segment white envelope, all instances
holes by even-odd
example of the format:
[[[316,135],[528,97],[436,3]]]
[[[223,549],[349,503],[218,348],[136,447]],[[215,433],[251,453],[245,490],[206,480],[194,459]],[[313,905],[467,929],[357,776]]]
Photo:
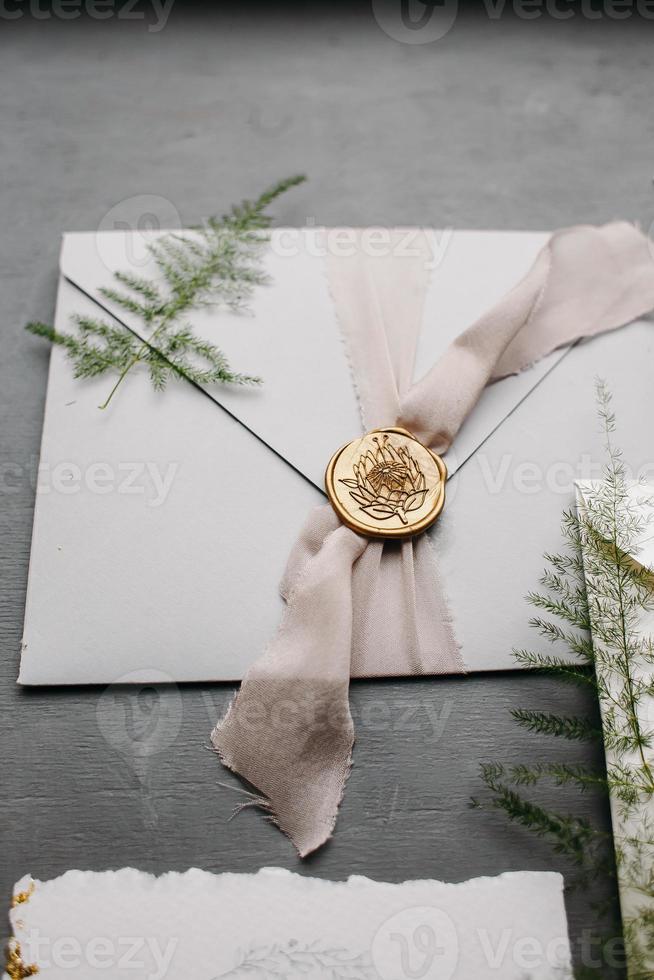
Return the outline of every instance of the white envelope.
[[[204,391],[188,383],[172,382],[164,394],[152,391],[146,378],[133,371],[107,410],[98,411],[112,380],[76,381],[62,349],[53,348],[46,405],[19,682],[25,685],[87,683],[238,680],[274,634],[283,606],[277,590],[288,552],[310,509],[323,501],[323,471],[334,449],[361,433],[360,416],[325,272],[325,229],[275,229],[263,261],[271,283],[258,289],[247,317],[206,310],[191,315],[194,329],[226,350],[234,369],[264,378],[261,389],[215,386]],[[536,584],[544,552],[556,544],[560,512],[573,498],[573,479],[593,475],[579,466],[597,447],[592,378],[600,372],[627,395],[634,446],[644,448],[646,420],[642,411],[652,372],[651,327],[642,322],[567,350],[556,351],[531,369],[488,388],[448,454],[448,501],[433,535],[466,667],[471,671],[513,668],[512,647],[524,645],[528,628],[521,597]],[[452,340],[522,277],[547,239],[547,233],[458,231],[450,234],[430,231],[434,261],[414,376],[422,376]],[[137,334],[142,327],[99,295],[117,269],[151,275],[135,233],[105,232],[65,235],[55,325],[68,330],[71,313],[113,314]]]

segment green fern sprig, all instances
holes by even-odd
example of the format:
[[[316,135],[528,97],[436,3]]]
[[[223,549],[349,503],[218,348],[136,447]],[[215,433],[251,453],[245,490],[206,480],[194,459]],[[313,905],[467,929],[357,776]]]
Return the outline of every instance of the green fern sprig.
[[[235,313],[244,312],[255,288],[267,281],[258,261],[268,238],[266,233],[272,220],[266,210],[277,197],[306,179],[302,176],[294,176],[276,183],[253,201],[245,201],[220,218],[211,218],[202,226],[185,233],[168,233],[149,244],[148,249],[159,274],[156,280],[121,271],[114,272],[115,285],[99,289],[104,298],[142,322],[146,335],[144,341],[116,321],[86,316],[73,316],[74,333],[62,332],[40,322],[29,322],[25,329],[63,347],[72,362],[75,378],[91,378],[111,372],[118,377],[100,408],[105,409],[128,374],[139,365],[146,366],[153,388],[163,390],[171,377],[177,376],[201,385],[220,383],[256,385],[262,382],[259,377],[233,371],[224,352],[215,345],[195,335],[191,326],[184,318],[193,310],[217,306]]]
[[[639,625],[643,612],[654,608],[654,575],[634,558],[650,518],[643,515],[645,497],[634,506],[622,456],[611,440],[616,427],[610,394],[602,381],[597,384],[598,412],[605,436],[606,462],[602,482],[585,489],[583,509],[564,513],[562,524],[565,551],[546,555],[547,567],[540,581],[544,591],[531,593],[526,599],[538,612],[530,624],[538,635],[554,648],[554,652],[514,650],[517,663],[559,681],[593,687],[602,710],[602,731],[594,719],[523,708],[512,711],[513,718],[527,731],[563,738],[572,743],[601,736],[609,758],[604,773],[575,760],[531,762],[505,767],[493,762],[482,766],[481,777],[490,795],[490,805],[521,826],[550,841],[556,851],[575,861],[582,884],[599,875],[615,874],[614,852],[622,889],[630,894],[629,908],[623,908],[623,931],[630,980],[652,980],[654,940],[654,831],[649,813],[654,802],[654,777],[648,755],[654,743],[654,731],[644,727],[639,709],[645,698],[654,697],[650,668],[654,665],[653,637],[639,635]],[[595,790],[611,797],[621,820],[636,830],[613,839],[583,817],[561,813],[526,798],[524,789],[542,786],[576,786],[582,793]],[[604,965],[597,970],[581,969],[576,976],[610,976],[610,970]]]
[[[512,656],[520,666],[526,669],[535,670],[542,674],[584,687],[596,688],[596,682],[591,669],[570,660],[555,655],[532,651],[525,649],[515,649]]]
[[[606,778],[604,772],[587,770],[585,766],[578,764],[572,764],[560,763],[542,763],[531,766],[523,764],[513,766],[509,772],[512,784],[522,786],[532,786],[544,779],[552,780],[556,786],[563,786],[573,784],[579,787],[582,792],[598,786],[604,788],[606,784]]]
[[[502,811],[513,821],[542,837],[548,838],[557,852],[567,855],[581,868],[588,870],[589,866],[588,856],[590,848],[594,847],[596,840],[594,828],[586,818],[560,814],[528,799],[510,785],[512,781],[519,785],[523,783],[513,773],[497,763],[482,764],[482,778],[487,788],[493,793],[492,806]]]
[[[586,718],[573,716],[569,717],[531,709],[513,709],[510,714],[522,727],[533,733],[550,735],[576,741],[585,741],[602,740],[602,729]]]

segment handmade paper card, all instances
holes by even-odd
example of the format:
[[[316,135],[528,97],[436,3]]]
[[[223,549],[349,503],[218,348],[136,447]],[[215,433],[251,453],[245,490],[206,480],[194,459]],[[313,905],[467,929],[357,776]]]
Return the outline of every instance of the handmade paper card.
[[[11,917],[14,940],[10,948],[6,977],[26,977],[30,970],[49,980],[102,977],[106,980],[207,980],[280,977],[310,980],[504,980],[565,980],[571,977],[571,962],[561,878],[558,874],[521,872],[451,884],[425,880],[386,885],[359,876],[338,883],[299,876],[279,869],[265,869],[254,875],[212,874],[195,869],[183,874],[172,873],[156,878],[133,870],[99,873],[72,871],[53,881],[39,882],[28,877],[17,883]]]
[[[606,759],[623,925],[630,976],[648,976],[654,974],[654,890],[651,883],[654,864],[654,606],[654,485],[625,483],[620,471],[615,478],[610,464],[606,481],[579,483],[577,490],[577,505],[600,706],[604,725]],[[622,466],[616,457],[612,465]]]
[[[250,315],[202,308],[191,314],[198,338],[222,345],[237,369],[262,377],[261,387],[172,383],[163,396],[130,372],[107,408],[100,411],[113,382],[105,377],[75,379],[61,347],[52,352],[45,416],[19,681],[34,684],[238,680],[266,647],[283,613],[279,587],[291,548],[312,509],[325,501],[323,475],[333,451],[362,433],[361,405],[367,396],[342,337],[349,318],[363,324],[373,308],[390,323],[415,326],[415,354],[403,367],[407,383],[424,375],[462,333],[522,279],[550,237],[545,233],[395,230],[380,241],[380,229],[281,229],[274,231],[261,260],[269,281],[254,291]],[[547,482],[522,494],[516,484],[515,465],[542,460],[574,467],[581,447],[592,449],[594,421],[586,407],[592,379],[602,361],[645,392],[649,330],[640,323],[616,339],[609,334],[571,352],[566,344],[530,367],[488,386],[461,426],[444,457],[449,473],[444,511],[428,534],[440,566],[440,592],[452,627],[452,656],[442,658],[426,622],[435,610],[421,609],[420,649],[404,651],[392,629],[376,655],[353,656],[352,677],[505,669],[515,667],[510,651],[524,639],[513,614],[517,599],[538,579],[541,555],[559,518],[561,494]],[[162,271],[139,251],[132,233],[108,232],[65,236],[55,326],[67,330],[71,316],[98,318],[147,338],[138,316],[106,297],[117,272],[157,280]],[[423,507],[422,473],[405,478],[394,488],[383,473],[346,496],[350,505],[364,508],[369,497],[394,495],[410,508]],[[373,507],[375,519],[389,515],[387,501]],[[386,606],[369,605],[373,623]],[[407,520],[396,506],[389,523]]]

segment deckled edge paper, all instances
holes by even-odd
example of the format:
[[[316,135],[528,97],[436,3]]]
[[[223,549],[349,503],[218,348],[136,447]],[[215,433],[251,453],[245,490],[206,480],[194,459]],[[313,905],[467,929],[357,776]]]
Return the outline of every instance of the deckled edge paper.
[[[626,946],[628,961],[630,945],[637,946],[647,954],[649,943],[648,923],[654,914],[651,899],[634,884],[634,868],[632,864],[617,860],[617,873],[622,915],[626,928],[634,933]],[[636,543],[637,554],[630,556],[654,573],[654,529],[651,522],[654,485],[634,484],[629,487],[630,502],[635,511],[640,509],[645,519],[642,539]],[[617,796],[611,794],[610,801],[614,840],[634,838],[644,841],[654,825],[654,804],[645,802],[626,819]],[[635,707],[642,732],[651,731],[654,726],[654,698],[643,695]],[[642,638],[654,638],[654,610],[643,610],[639,612],[638,630]],[[586,507],[584,492],[597,486],[597,480],[576,483],[576,504],[579,515],[583,516]],[[654,682],[654,668],[641,658],[632,668],[642,681]],[[615,752],[607,745],[605,749],[607,768],[620,762]],[[638,856],[638,862],[649,859],[650,866],[654,860],[654,844]],[[650,767],[654,769],[654,746],[644,747],[645,757]],[[605,670],[604,677],[609,691],[616,685],[615,677]],[[648,961],[644,966],[654,971],[654,951],[650,947]],[[593,593],[587,580],[591,613],[591,638],[593,633],[592,614]],[[625,765],[640,764],[638,758],[633,759],[627,754],[622,761]],[[604,721],[607,704],[600,702],[601,713]],[[599,675],[602,671],[602,662],[598,660],[595,665]]]
[[[130,869],[102,873],[73,871],[46,883],[27,877],[16,884],[10,917],[14,937],[8,977],[40,975],[51,980],[98,977],[143,980],[217,980],[223,978],[301,977],[305,980],[416,980],[565,980],[571,976],[570,953],[561,876],[554,873],[518,872],[453,884],[425,880],[386,885],[356,875],[341,883],[307,877],[269,867],[255,874],[213,874],[196,869],[156,877]],[[27,973],[32,965],[39,974]]]

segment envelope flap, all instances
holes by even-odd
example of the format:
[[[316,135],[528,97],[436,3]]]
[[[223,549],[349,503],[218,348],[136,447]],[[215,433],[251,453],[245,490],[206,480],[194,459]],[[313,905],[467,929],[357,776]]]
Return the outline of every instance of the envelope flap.
[[[204,391],[321,490],[327,461],[335,449],[361,432],[361,421],[342,342],[337,329],[323,265],[312,250],[311,231],[297,237],[297,248],[273,241],[263,256],[263,267],[270,284],[256,289],[247,315],[209,309],[194,310],[189,316],[196,334],[222,348],[234,370],[263,378],[262,387],[218,385],[207,386]],[[143,339],[148,339],[141,320],[101,296],[100,288],[114,286],[113,271],[128,271],[157,280],[161,278],[144,245],[165,233],[106,232],[65,235],[60,266],[64,276]]]
[[[644,568],[654,572],[654,486],[632,481],[627,487],[627,498],[624,505],[640,524],[635,535],[629,554],[632,559]],[[592,506],[593,495],[598,493],[602,485],[601,481],[577,481],[575,486],[577,509],[579,513],[588,514]],[[602,529],[597,521],[593,521],[593,526],[602,534]]]
[[[208,386],[205,393],[322,490],[326,463],[335,449],[361,432],[361,422],[353,383],[326,274],[326,250],[330,248],[330,229],[274,229],[262,260],[269,284],[256,289],[247,316],[203,308],[189,315],[197,334],[224,349],[234,370],[263,377],[261,388],[221,385]],[[433,266],[415,367],[415,378],[425,373],[452,340],[494,303],[524,275],[547,238],[547,233],[450,231],[428,231]],[[114,271],[125,271],[158,279],[158,272],[146,245],[166,232],[111,231],[98,233],[73,233],[65,236],[61,256],[61,273],[84,293],[143,339],[148,339],[141,321],[101,296],[100,288],[114,286]],[[524,373],[488,387],[448,454],[448,468],[452,475],[566,353],[558,350]],[[406,250],[416,229],[406,229]]]

